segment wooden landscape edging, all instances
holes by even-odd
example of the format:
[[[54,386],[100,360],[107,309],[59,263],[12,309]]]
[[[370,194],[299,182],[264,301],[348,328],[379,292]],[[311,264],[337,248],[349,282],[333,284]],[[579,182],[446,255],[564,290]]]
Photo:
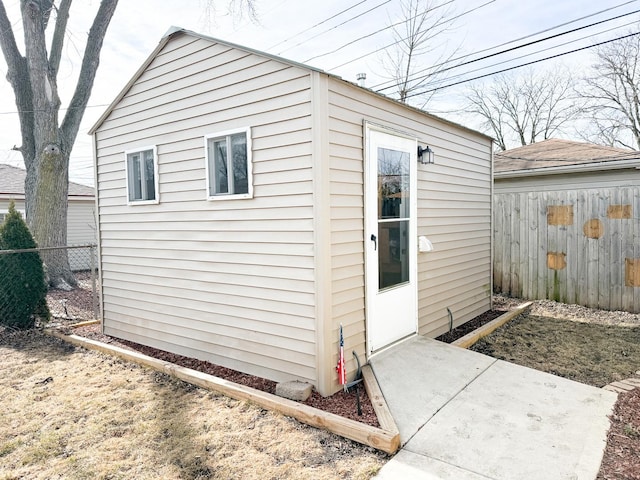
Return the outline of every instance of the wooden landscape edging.
[[[128,361],[137,363],[206,389],[211,390],[241,401],[247,401],[259,406],[282,414],[314,427],[322,428],[341,436],[372,447],[390,454],[396,453],[400,445],[400,437],[398,431],[389,431],[349,419],[256,389],[231,382],[218,377],[180,366],[142,354],[75,335],[67,335],[54,330],[46,330],[49,334],[75,345],[113,355]]]
[[[362,372],[365,389],[370,400],[382,429],[389,432],[399,434],[399,431],[386,402],[371,367],[367,364],[362,367]]]
[[[451,343],[453,345],[463,348],[468,348],[482,338],[488,335],[498,328],[519,315],[529,308],[530,308],[533,302],[527,302],[518,306],[513,310],[506,313],[477,329]]]

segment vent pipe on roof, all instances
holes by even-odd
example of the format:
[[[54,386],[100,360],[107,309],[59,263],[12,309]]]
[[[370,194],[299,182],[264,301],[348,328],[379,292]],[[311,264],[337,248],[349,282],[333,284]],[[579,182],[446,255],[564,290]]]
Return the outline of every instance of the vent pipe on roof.
[[[357,79],[358,85],[361,87],[365,87],[366,73],[358,73],[356,77]]]

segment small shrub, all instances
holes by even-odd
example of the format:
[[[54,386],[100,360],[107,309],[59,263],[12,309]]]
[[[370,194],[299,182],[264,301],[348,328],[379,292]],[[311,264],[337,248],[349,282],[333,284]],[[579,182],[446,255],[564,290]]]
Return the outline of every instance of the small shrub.
[[[24,329],[32,328],[35,324],[36,315],[46,321],[50,316],[46,303],[47,288],[42,261],[37,252],[20,253],[0,255],[0,323],[11,328]],[[4,222],[0,227],[0,250],[16,250],[36,248],[36,244],[29,230],[20,213],[15,210],[15,204],[11,202],[8,213]]]

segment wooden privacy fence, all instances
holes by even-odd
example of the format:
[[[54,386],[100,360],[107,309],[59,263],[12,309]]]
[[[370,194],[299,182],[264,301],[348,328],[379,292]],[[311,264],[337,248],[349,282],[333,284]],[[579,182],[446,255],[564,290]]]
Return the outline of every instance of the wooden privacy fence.
[[[622,310],[635,313],[640,312],[640,186],[621,187],[585,190],[496,194],[494,214],[494,292],[529,299],[547,299],[610,310]]]

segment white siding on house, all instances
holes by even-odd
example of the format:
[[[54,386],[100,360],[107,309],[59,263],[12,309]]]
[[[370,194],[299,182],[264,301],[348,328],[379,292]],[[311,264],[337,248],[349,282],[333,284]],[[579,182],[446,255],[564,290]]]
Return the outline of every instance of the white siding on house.
[[[67,215],[67,245],[86,245],[95,244],[97,240],[97,233],[95,217],[95,200],[90,198],[88,199],[81,199],[77,197],[69,200]],[[71,269],[75,271],[89,269],[92,265],[89,249],[71,249],[69,252],[69,258]],[[0,199],[0,214],[8,211],[11,199]],[[25,203],[23,199],[14,200],[16,208],[24,217],[25,207]],[[94,258],[93,266],[97,265],[97,259]]]
[[[80,245],[95,244],[97,240],[97,232],[95,212],[95,199],[89,199],[87,200],[73,200],[69,201],[67,217],[67,241],[68,245]]]
[[[434,252],[418,254],[419,304],[419,333],[434,337],[448,330],[447,306],[453,312],[456,326],[467,321],[490,308],[491,281],[491,142],[488,138],[397,104],[337,79],[331,79],[329,86],[329,118],[330,140],[333,304],[334,322],[345,325],[345,342],[363,356],[365,351],[364,249],[363,160],[363,120],[369,121],[417,136],[420,145],[428,145],[435,151],[435,165],[418,165],[418,235],[426,235],[434,245]]]
[[[14,201],[16,210],[21,213],[24,219],[25,213],[25,204],[24,200],[18,200],[9,198],[5,199],[0,197],[0,213],[8,213],[9,206],[12,200]]]
[[[97,240],[97,233],[95,217],[95,201],[92,199],[77,199],[69,200],[68,206],[67,231],[67,245],[80,245],[95,244]],[[0,214],[8,211],[9,205],[12,199],[0,199]],[[15,200],[15,208],[24,215],[25,209],[25,202],[21,199]]]
[[[96,131],[101,238],[104,326],[106,333],[275,380],[298,379],[316,383],[313,191],[310,72],[266,58],[188,35],[174,35]],[[204,135],[244,127],[252,128],[254,198],[206,201]],[[123,151],[141,145],[156,145],[158,153],[159,205],[127,205]]]

